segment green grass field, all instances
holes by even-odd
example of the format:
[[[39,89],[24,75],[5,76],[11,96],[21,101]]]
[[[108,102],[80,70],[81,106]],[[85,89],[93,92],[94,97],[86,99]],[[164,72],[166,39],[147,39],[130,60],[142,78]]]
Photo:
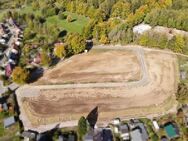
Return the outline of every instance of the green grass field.
[[[74,19],[73,20],[72,22],[67,22],[67,20],[66,19],[62,20],[58,18],[60,17],[56,16],[58,15],[54,16],[48,17],[46,22],[47,22],[48,25],[54,25],[54,24],[58,26],[61,30],[65,29],[66,30],[69,32],[77,32],[81,34],[84,26],[86,25],[89,19],[84,16],[76,15],[78,14],[68,12],[64,12],[66,16],[67,15],[72,15],[70,16]]]

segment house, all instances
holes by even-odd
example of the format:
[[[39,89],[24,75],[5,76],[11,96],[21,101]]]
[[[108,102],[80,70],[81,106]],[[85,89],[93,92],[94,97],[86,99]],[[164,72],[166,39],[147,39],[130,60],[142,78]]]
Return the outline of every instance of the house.
[[[138,34],[142,34],[148,31],[152,28],[150,25],[146,24],[142,24],[144,23],[140,24],[136,26],[133,27],[133,33]]]
[[[154,127],[157,132],[160,128],[156,120],[153,120],[152,122]]]
[[[76,141],[76,136],[72,134],[69,134],[68,136],[68,140],[66,141]]]
[[[170,140],[176,138],[180,136],[179,131],[176,125],[174,124],[176,123],[174,123],[168,122],[170,123],[166,123],[164,126],[165,131],[167,135],[167,136]]]
[[[168,141],[168,138],[166,136],[162,136],[161,139],[161,141]]]
[[[93,141],[93,135],[92,131],[91,131],[87,133],[84,137],[83,141]]]
[[[13,69],[13,64],[12,66],[9,62],[5,68],[5,75],[8,77],[10,77],[12,73]]]
[[[83,141],[113,141],[113,137],[112,132],[110,128],[98,128],[90,131],[84,136]]]
[[[113,118],[112,124],[115,125],[120,125],[121,121],[120,118],[115,118],[114,120]]]
[[[186,71],[180,71],[180,76],[181,80],[185,80],[186,78],[186,74],[187,76]]]
[[[141,135],[142,140],[141,138],[140,141],[147,141],[149,138],[149,136],[145,127],[144,124],[137,119],[131,119],[129,123],[129,127],[130,127],[132,131],[136,130],[135,133],[133,131],[134,135],[133,133],[134,136],[136,132],[137,137],[140,136],[138,132],[139,131]]]
[[[11,83],[8,87],[8,89],[12,91],[16,90],[19,86],[19,85],[15,83]]]
[[[25,131],[21,133],[21,136],[26,140],[35,140],[37,136],[38,135],[34,132],[29,131]]]
[[[119,126],[119,130],[120,136],[123,140],[124,141],[130,140],[129,129],[128,125],[127,124],[123,124]]]
[[[2,106],[3,111],[8,111],[8,107],[7,103],[3,103]]]
[[[132,141],[146,141],[144,140],[143,140],[142,135],[140,129],[136,129],[130,132],[131,140]]]
[[[63,135],[59,135],[58,137],[58,141],[64,141],[64,139]]]
[[[16,123],[14,116],[10,117],[9,117],[5,119],[4,120],[4,128],[7,128],[11,126]]]

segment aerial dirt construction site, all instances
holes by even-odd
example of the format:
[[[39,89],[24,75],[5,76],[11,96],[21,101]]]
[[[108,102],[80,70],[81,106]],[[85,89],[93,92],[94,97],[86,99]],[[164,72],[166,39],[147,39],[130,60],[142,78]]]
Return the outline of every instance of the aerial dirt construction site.
[[[32,129],[41,132],[51,129],[57,126],[64,127],[73,126],[77,124],[77,120],[82,116],[87,116],[96,107],[98,107],[98,123],[103,123],[108,122],[114,118],[118,117],[122,118],[141,117],[150,117],[162,115],[175,109],[177,104],[175,97],[175,93],[177,89],[177,85],[179,80],[179,74],[177,60],[177,56],[170,52],[151,49],[146,49],[139,46],[119,46],[97,46],[87,53],[80,54],[67,59],[61,62],[54,67],[46,71],[42,77],[36,82],[30,85],[26,85],[18,89],[16,92],[17,97],[20,108],[20,117],[26,129]]]

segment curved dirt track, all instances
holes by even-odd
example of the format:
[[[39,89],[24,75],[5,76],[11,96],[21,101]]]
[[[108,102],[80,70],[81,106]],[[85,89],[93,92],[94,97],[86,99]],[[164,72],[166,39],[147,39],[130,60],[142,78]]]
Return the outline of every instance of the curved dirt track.
[[[44,131],[53,127],[60,122],[62,127],[74,125],[79,117],[83,115],[87,115],[95,106],[99,106],[99,121],[107,121],[116,117],[129,117],[155,115],[163,114],[175,106],[176,106],[175,96],[174,95],[177,89],[178,73],[176,55],[168,53],[163,53],[153,50],[143,50],[140,46],[132,47],[113,47],[116,50],[125,49],[125,50],[129,49],[134,50],[139,60],[141,70],[142,78],[138,81],[111,83],[113,82],[97,83],[71,84],[55,85],[24,86],[17,91],[18,102],[20,106],[21,112],[20,117],[23,121],[25,128],[35,128],[39,131]],[[112,47],[96,47],[102,49],[112,49]]]

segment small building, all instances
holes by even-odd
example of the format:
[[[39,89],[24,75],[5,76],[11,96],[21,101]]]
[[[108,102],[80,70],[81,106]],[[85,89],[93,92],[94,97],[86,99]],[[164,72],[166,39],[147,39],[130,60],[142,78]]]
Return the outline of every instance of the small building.
[[[162,136],[161,139],[161,141],[168,141],[168,138],[166,136]]]
[[[8,111],[8,107],[7,103],[3,103],[2,106],[3,111]]]
[[[84,136],[83,141],[93,141],[93,134],[89,133],[88,133]]]
[[[147,140],[143,140],[142,135],[139,129],[136,129],[130,132],[131,137],[131,141],[145,141]]]
[[[180,133],[179,135],[179,131],[177,127],[177,125],[176,127],[173,123],[169,122],[170,123],[165,124],[164,128],[167,135],[170,140],[175,138],[179,137]]]
[[[112,124],[115,125],[120,125],[121,121],[120,118],[115,118],[114,120],[113,118]]]
[[[142,24],[144,23],[138,25],[133,27],[133,33],[138,34],[143,34],[145,32],[149,31],[152,27],[150,25],[146,24]]]
[[[21,133],[21,136],[25,138],[23,139],[30,140],[35,140],[37,136],[36,133],[29,131],[25,131]]]
[[[124,124],[119,126],[120,136],[123,140],[124,141],[130,140],[129,129],[129,128],[127,124]]]
[[[16,123],[14,116],[10,117],[9,117],[5,119],[4,120],[4,128],[7,128],[11,126]]]
[[[154,127],[157,132],[160,128],[156,120],[153,120],[152,122]]]
[[[63,135],[59,135],[58,137],[58,141],[64,141],[64,139]]]
[[[140,141],[147,141],[149,138],[149,136],[146,129],[144,125],[144,123],[143,123],[137,119],[132,119],[131,121],[130,119],[129,126],[133,131],[135,130],[139,130],[139,131],[141,134],[142,140]],[[135,132],[138,134],[138,131]],[[140,136],[139,134],[138,136]]]

